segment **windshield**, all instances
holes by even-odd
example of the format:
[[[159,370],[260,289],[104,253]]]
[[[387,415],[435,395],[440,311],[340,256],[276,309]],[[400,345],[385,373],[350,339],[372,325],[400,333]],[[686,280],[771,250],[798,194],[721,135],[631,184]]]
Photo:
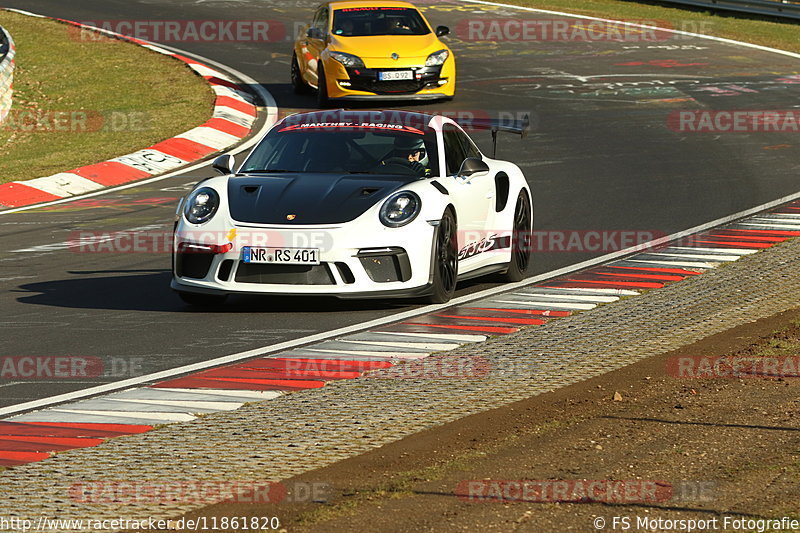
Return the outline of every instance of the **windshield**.
[[[424,178],[438,173],[438,163],[435,132],[427,127],[420,128],[391,124],[370,124],[367,128],[362,124],[348,122],[314,124],[286,124],[271,131],[259,144],[242,166],[241,172],[253,173],[280,172],[373,174],[397,174]]]
[[[334,35],[347,37],[352,36],[407,35],[429,35],[430,30],[422,17],[416,9],[397,7],[364,7],[362,8],[347,8],[335,10],[332,31]]]

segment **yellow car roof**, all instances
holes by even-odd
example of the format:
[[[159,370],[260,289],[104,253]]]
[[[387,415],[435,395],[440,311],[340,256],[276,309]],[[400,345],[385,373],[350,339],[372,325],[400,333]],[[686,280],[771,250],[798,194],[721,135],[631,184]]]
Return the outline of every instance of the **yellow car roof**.
[[[327,2],[331,9],[335,9],[359,7],[404,7],[416,9],[416,6],[408,2],[398,1],[374,0],[340,0],[338,1]]]

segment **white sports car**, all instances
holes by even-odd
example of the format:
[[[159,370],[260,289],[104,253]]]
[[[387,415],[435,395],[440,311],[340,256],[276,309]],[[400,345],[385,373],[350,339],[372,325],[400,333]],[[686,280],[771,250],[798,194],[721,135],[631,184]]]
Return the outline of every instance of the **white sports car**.
[[[449,301],[459,280],[497,272],[509,281],[522,280],[529,264],[532,223],[531,191],[520,169],[512,163],[484,156],[459,125],[447,117],[400,111],[352,111],[338,110],[292,115],[281,120],[263,137],[236,172],[232,155],[219,156],[213,167],[224,175],[200,181],[178,207],[174,241],[172,288],[190,305],[220,304],[228,294],[332,295],[343,298],[387,297],[423,297],[434,303]],[[525,125],[492,126],[495,143],[497,130],[524,133]]]

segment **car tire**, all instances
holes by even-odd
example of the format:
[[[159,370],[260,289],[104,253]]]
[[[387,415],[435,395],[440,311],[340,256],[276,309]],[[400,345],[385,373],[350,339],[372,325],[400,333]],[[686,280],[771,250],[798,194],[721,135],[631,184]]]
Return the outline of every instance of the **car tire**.
[[[432,262],[432,271],[433,269],[431,292],[426,299],[428,303],[444,303],[449,301],[453,296],[457,282],[458,272],[458,260],[457,227],[455,218],[449,208],[444,213],[436,229],[434,236],[434,244]]]
[[[297,58],[296,53],[293,53],[291,64],[291,81],[295,94],[303,94],[307,93],[309,88],[303,79]]]
[[[213,307],[222,305],[227,298],[227,295],[205,294],[179,291],[178,294],[184,303],[197,307]]]
[[[512,232],[511,252],[512,256],[507,270],[502,277],[503,281],[508,282],[515,282],[520,281],[525,278],[530,261],[532,249],[532,212],[530,203],[527,193],[523,189],[517,197],[514,213]]]
[[[324,70],[322,66],[321,59],[318,65],[318,79],[317,102],[317,106],[320,108],[325,108],[329,106],[329,103],[327,87]]]

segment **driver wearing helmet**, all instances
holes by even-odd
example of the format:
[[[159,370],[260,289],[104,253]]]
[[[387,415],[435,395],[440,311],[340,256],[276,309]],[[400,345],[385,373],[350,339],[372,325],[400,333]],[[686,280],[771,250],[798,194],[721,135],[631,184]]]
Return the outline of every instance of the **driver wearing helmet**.
[[[429,161],[423,139],[420,137],[399,136],[394,139],[394,148],[390,157],[383,161],[381,165],[396,164],[401,164],[408,167],[422,178],[430,175],[431,171],[428,167]]]

